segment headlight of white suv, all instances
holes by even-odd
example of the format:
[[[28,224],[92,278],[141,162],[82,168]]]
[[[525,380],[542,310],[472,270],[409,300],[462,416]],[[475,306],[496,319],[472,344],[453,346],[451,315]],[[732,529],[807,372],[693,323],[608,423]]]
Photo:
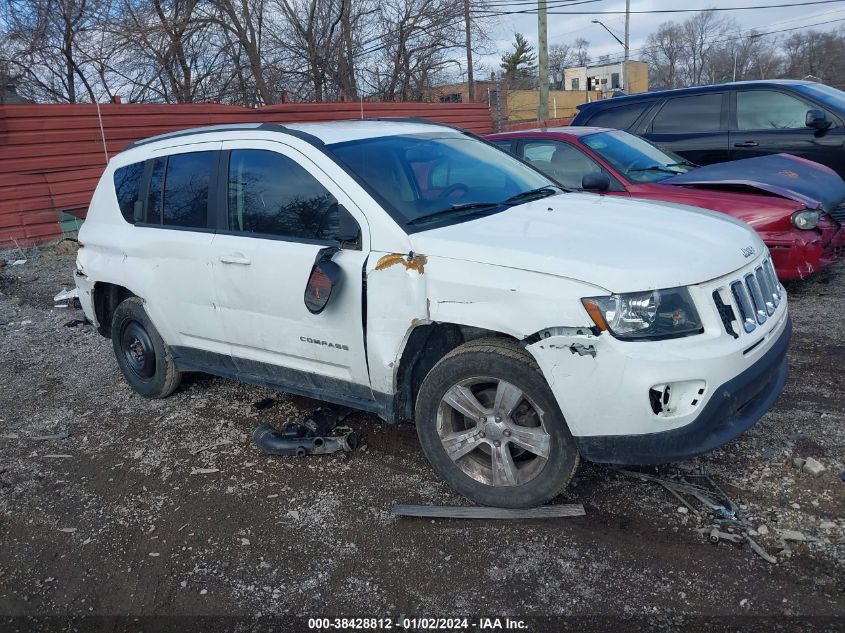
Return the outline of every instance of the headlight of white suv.
[[[793,213],[791,217],[792,222],[795,227],[802,230],[807,230],[814,229],[817,225],[820,216],[817,211],[806,210]]]
[[[687,289],[683,287],[643,292],[619,294],[608,296],[583,298],[582,302],[590,316],[600,330],[609,332],[618,339],[627,340],[657,340],[688,336],[701,333],[703,329],[700,319]]]

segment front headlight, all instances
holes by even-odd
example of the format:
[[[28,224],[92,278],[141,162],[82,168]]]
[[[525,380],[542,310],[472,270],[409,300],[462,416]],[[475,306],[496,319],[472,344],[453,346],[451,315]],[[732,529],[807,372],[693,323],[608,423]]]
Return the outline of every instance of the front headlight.
[[[703,331],[700,319],[687,289],[683,287],[669,289],[595,297],[583,298],[582,302],[590,316],[600,330],[609,332],[618,339],[627,340],[649,340],[666,339],[694,335]]]
[[[792,222],[795,227],[802,230],[807,230],[814,229],[817,225],[820,215],[817,211],[806,210],[793,213],[791,217]]]

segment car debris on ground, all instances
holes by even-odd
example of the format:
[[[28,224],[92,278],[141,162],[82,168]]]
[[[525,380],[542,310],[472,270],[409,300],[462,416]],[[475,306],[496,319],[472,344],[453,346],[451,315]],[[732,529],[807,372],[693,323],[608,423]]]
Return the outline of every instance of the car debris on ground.
[[[769,553],[751,537],[760,534],[747,520],[742,508],[731,499],[715,482],[708,474],[688,474],[660,477],[637,471],[616,468],[616,472],[626,476],[659,484],[683,504],[680,509],[690,512],[701,521],[710,523],[710,525],[698,528],[698,533],[706,536],[711,543],[716,544],[722,541],[738,544],[748,542],[754,552],[767,561],[773,564],[777,563],[777,558]],[[683,495],[692,496],[705,507],[703,511],[694,507]],[[784,531],[781,531],[782,550],[786,549]],[[692,483],[687,479],[696,479],[705,484]],[[789,536],[795,536],[798,532],[786,531]],[[797,537],[791,540],[807,540]]]
[[[391,509],[393,516],[406,517],[466,519],[532,519],[555,518],[585,516],[586,512],[582,504],[568,504],[543,506],[532,508],[509,508],[474,506],[434,506],[410,504],[394,504]]]
[[[351,410],[343,407],[320,407],[301,422],[288,422],[280,430],[268,422],[259,426],[252,432],[252,438],[256,445],[268,454],[302,457],[310,455],[335,453],[339,451],[350,452],[359,446],[359,438],[351,428],[337,425],[351,414]]]

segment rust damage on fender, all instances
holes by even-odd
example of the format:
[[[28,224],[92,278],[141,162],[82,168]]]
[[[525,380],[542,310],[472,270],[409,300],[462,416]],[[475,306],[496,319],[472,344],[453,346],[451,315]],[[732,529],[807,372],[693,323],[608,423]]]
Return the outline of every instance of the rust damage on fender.
[[[416,270],[420,275],[424,274],[424,267],[427,262],[427,257],[424,255],[416,255],[412,252],[405,255],[398,253],[393,253],[382,256],[378,261],[375,267],[376,271],[384,270],[398,264],[402,264],[406,270]]]

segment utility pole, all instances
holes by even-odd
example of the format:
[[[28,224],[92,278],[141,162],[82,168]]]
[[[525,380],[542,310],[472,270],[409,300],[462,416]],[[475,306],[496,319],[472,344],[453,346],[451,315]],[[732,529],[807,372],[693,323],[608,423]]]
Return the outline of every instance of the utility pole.
[[[623,80],[623,89],[626,94],[630,94],[629,89],[629,68],[628,70],[629,62],[629,41],[630,19],[630,0],[626,0],[625,30],[624,35],[624,57]]]
[[[472,48],[471,39],[470,4],[470,0],[464,0],[465,33],[466,39],[467,72],[468,90],[468,95],[470,103],[475,101],[475,90],[473,74]]]
[[[539,70],[539,93],[538,116],[538,121],[544,121],[548,119],[548,98],[549,94],[548,67],[547,15],[547,0],[538,0],[538,30],[539,50],[538,54]]]

